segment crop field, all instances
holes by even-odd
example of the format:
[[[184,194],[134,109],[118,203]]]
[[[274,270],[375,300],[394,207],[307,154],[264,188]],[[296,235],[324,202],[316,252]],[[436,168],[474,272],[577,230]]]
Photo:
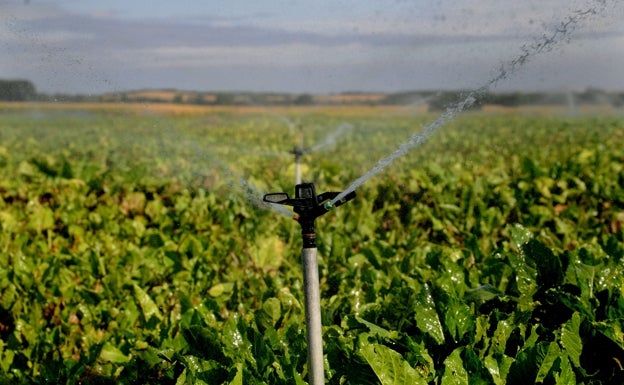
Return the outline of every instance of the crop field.
[[[304,146],[316,150],[302,156],[302,180],[314,182],[318,191],[340,191],[437,117],[425,111],[394,107],[190,108],[180,110],[162,105],[40,105],[0,104],[0,384],[305,384],[308,376],[299,226],[288,216],[261,204],[263,193],[295,191],[293,151],[303,133]],[[484,110],[462,114],[357,189],[357,198],[317,220],[325,367],[328,384],[438,384],[442,385],[507,384],[624,384],[624,117],[616,112],[569,115],[563,110]]]

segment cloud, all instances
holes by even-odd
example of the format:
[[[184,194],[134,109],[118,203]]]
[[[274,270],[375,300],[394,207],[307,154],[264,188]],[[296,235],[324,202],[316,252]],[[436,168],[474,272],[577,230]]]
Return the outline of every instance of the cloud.
[[[301,43],[289,43],[279,45],[275,44],[268,46],[237,46],[217,45],[201,47],[173,46],[143,49],[133,52],[137,55],[154,58],[154,62],[147,64],[148,67],[186,67],[203,66],[208,67],[249,64],[274,67],[289,67],[313,64],[338,65],[347,62],[355,64],[362,59],[362,46],[354,43],[324,47],[317,45]]]
[[[0,4],[0,45],[13,59],[0,64],[0,70],[9,75],[31,78],[46,91],[95,92],[111,91],[131,85],[146,88],[166,83],[173,87],[190,84],[197,88],[210,89],[216,81],[224,87],[235,83],[238,89],[244,89],[243,79],[252,87],[309,92],[324,91],[411,88],[460,87],[481,82],[503,61],[518,55],[522,46],[557,26],[563,13],[561,0],[547,0],[540,2],[462,1],[438,0],[435,9],[411,2],[384,2],[388,7],[376,10],[369,5],[369,9],[345,10],[320,18],[301,10],[296,14],[280,17],[271,12],[261,18],[198,15],[188,18],[117,18],[115,12],[94,11],[89,13],[69,12],[56,6],[35,3],[25,6]],[[591,57],[604,56],[606,62],[624,64],[624,50],[613,49],[624,35],[624,27],[617,21],[623,10],[598,18],[599,22],[587,23],[574,35],[573,42],[586,48],[591,56],[567,47],[574,55],[575,68],[590,68]],[[602,50],[588,49],[590,42],[611,42],[612,48],[600,44]],[[597,3],[590,0],[584,4],[564,5],[568,10]],[[563,69],[566,58],[554,56]],[[604,82],[604,77],[594,73],[596,82]],[[589,81],[589,76],[581,76],[579,81]],[[303,76],[310,81],[295,79]]]

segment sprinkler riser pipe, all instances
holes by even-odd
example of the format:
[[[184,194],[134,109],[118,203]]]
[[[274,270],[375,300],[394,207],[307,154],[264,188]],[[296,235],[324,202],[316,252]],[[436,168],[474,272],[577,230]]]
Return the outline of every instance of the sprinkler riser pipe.
[[[320,296],[318,264],[317,251],[317,247],[307,248],[302,248],[302,261],[304,281],[305,305],[308,353],[308,383],[311,385],[325,385],[322,335],[322,326]]]
[[[341,193],[335,192],[328,192],[317,195],[313,183],[303,183],[295,185],[295,198],[291,199],[286,193],[276,193],[266,194],[263,199],[265,202],[292,206],[294,211],[297,215],[296,220],[300,223],[303,244],[302,253],[302,264],[303,268],[306,324],[306,328],[308,347],[308,384],[313,385],[324,385],[324,364],[323,355],[320,295],[315,226],[315,219],[337,206],[344,204],[355,197],[355,192],[349,193],[334,203],[327,202]]]
[[[316,238],[314,220],[310,220],[303,218],[299,218],[299,222],[301,227],[302,245],[303,249],[316,248]]]
[[[295,164],[295,183],[296,185],[301,184],[301,168],[300,163],[298,158],[297,157]]]

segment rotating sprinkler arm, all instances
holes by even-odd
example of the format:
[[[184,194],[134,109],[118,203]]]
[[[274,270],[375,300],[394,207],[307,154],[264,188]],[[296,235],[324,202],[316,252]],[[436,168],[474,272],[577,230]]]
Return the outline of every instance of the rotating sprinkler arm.
[[[302,155],[306,154],[309,151],[307,151],[301,147],[295,146],[289,153],[295,156],[295,159],[299,159]]]
[[[304,243],[303,248],[315,247],[315,229],[314,222],[316,218],[341,205],[352,199],[356,196],[355,192],[351,192],[332,204],[332,200],[338,196],[341,192],[327,192],[317,195],[313,183],[302,183],[295,186],[295,198],[290,198],[287,193],[271,193],[264,196],[263,200],[269,203],[293,206],[294,212],[298,215],[295,219],[300,223]]]
[[[348,193],[341,199],[332,204],[331,201],[341,193],[339,192],[327,192],[316,195],[314,183],[302,183],[295,186],[295,198],[290,198],[287,193],[270,193],[263,196],[263,201],[269,203],[293,206],[295,213],[299,214],[301,217],[305,216],[313,219],[347,202],[356,196],[355,192]]]

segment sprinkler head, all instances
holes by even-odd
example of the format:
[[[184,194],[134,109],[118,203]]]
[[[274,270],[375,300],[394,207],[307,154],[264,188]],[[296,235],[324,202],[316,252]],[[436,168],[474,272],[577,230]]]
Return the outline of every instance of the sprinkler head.
[[[297,219],[301,226],[304,239],[304,247],[314,247],[315,230],[314,229],[314,220],[332,209],[341,205],[352,199],[356,196],[355,192],[351,192],[338,201],[332,204],[332,200],[340,194],[339,192],[327,192],[316,195],[314,183],[302,183],[295,186],[295,198],[290,198],[287,193],[271,193],[264,196],[263,201],[269,203],[293,206],[293,211],[299,215]]]
[[[348,194],[342,199],[334,203],[331,202],[341,192],[327,192],[320,194],[316,194],[314,183],[302,183],[295,186],[295,198],[290,198],[287,193],[270,193],[263,196],[263,201],[269,203],[293,206],[294,212],[298,214],[299,218],[310,219],[315,219],[334,208],[339,206],[354,198],[356,194],[352,192]]]
[[[296,158],[298,158],[305,154],[306,152],[307,151],[302,148],[297,146],[290,151],[288,152],[291,154],[295,155]]]

